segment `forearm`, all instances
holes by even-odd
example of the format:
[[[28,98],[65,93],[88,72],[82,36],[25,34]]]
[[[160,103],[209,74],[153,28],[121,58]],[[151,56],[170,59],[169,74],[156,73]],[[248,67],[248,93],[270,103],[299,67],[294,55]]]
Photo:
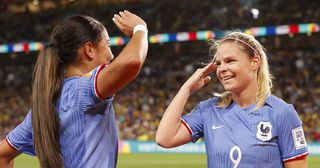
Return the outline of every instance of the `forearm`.
[[[131,39],[129,42],[123,50],[119,55],[120,58],[124,57],[129,56],[130,59],[135,58],[142,63],[143,63],[146,57],[148,48],[148,35],[147,24],[141,18],[134,14],[126,10],[122,11],[118,12],[120,13],[114,15],[113,19],[112,19],[117,26],[126,36],[131,37]],[[134,61],[129,61],[132,62],[136,62]]]
[[[14,149],[10,146],[6,140],[2,140],[0,143],[0,168],[13,168],[13,160],[16,156],[20,155],[20,152]]]
[[[164,114],[159,125],[156,136],[156,141],[159,143],[163,142],[168,143],[172,140],[177,136],[181,126],[181,116],[186,103],[190,95],[189,91],[183,87],[181,87],[181,88],[177,94],[169,105]]]
[[[147,55],[148,47],[148,33],[146,28],[146,31],[141,31],[141,30],[136,32],[133,36],[129,44],[130,50],[135,50],[133,51],[139,53],[137,54],[143,64],[144,60],[145,61]],[[135,51],[136,50],[138,51]]]
[[[164,114],[159,125],[156,135],[156,141],[160,146],[168,148],[178,146],[186,143],[192,141],[192,138],[189,131],[181,122],[181,116],[185,105],[191,93],[201,88],[211,80],[210,76],[208,76],[209,73],[215,70],[216,66],[211,63],[202,68],[198,69],[184,84],[179,91],[172,101],[169,105]]]
[[[147,33],[143,31],[137,31],[133,36],[131,40],[119,55],[108,67],[100,71],[98,78],[98,88],[99,92],[102,97],[108,97],[112,95],[117,92],[124,87],[129,83],[136,78],[140,71],[147,54],[148,44],[146,39]]]
[[[13,160],[9,160],[4,158],[0,158],[0,167],[3,168],[13,168],[14,167],[13,164]]]
[[[147,55],[148,47],[147,32],[143,31],[137,31],[132,37],[128,44],[126,46],[119,55],[119,61],[128,63],[129,64],[138,65],[139,70],[143,64],[145,60]]]
[[[309,167],[307,165],[307,157],[304,157],[304,158],[297,160],[292,161],[284,163],[285,168],[305,168]]]

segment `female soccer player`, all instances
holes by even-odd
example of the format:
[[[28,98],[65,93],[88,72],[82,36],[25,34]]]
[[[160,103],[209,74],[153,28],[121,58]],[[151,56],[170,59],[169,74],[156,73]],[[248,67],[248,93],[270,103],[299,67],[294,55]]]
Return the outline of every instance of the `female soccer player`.
[[[212,44],[210,50],[213,57],[213,62],[195,72],[183,85],[164,113],[156,134],[156,142],[161,146],[167,148],[175,147],[190,142],[194,142],[203,136],[206,145],[207,159],[208,167],[212,168],[231,167],[235,168],[240,167],[254,167],[273,168],[277,167],[296,168],[306,168],[306,158],[308,151],[306,142],[302,128],[302,123],[292,105],[288,104],[271,94],[272,81],[265,52],[261,44],[251,36],[238,32],[233,32]],[[210,73],[216,71],[216,75],[224,87],[226,91],[219,96],[199,103],[190,113],[181,117],[185,104],[191,93],[196,91],[201,88],[210,81]]]
[[[7,135],[6,140],[0,144],[0,167],[7,167],[10,161],[21,153],[36,155],[39,159],[42,168],[51,168],[100,167],[106,167],[111,168],[116,167],[117,157],[117,133],[115,117],[112,102],[115,93],[125,86],[137,76],[146,57],[148,47],[146,23],[139,17],[127,11],[114,15],[113,21],[121,31],[131,39],[116,59],[111,64],[110,62],[114,57],[110,49],[110,39],[105,27],[98,21],[88,16],[73,16],[63,21],[54,28],[49,44],[40,52],[34,69],[32,90],[31,109],[22,123]]]

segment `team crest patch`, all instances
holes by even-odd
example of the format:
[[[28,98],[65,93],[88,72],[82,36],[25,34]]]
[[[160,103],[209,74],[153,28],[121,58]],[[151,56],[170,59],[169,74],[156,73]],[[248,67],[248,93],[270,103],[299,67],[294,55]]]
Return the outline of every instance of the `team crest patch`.
[[[306,147],[307,145],[306,141],[302,127],[297,127],[299,128],[292,129],[292,133],[295,147],[296,149],[300,149]]]
[[[266,141],[271,140],[272,136],[272,126],[270,122],[260,122],[257,126],[258,130],[257,128],[257,132],[256,137],[261,140],[264,141]]]

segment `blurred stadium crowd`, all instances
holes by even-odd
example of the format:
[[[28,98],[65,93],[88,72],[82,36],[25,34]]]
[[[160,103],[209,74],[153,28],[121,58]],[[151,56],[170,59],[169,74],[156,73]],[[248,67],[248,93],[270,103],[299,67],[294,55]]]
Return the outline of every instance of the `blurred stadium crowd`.
[[[312,0],[292,0],[274,1],[252,0],[202,0],[201,3],[190,0],[178,1],[165,0],[161,1],[149,0],[140,1],[136,0],[113,2],[100,1],[88,3],[75,0],[69,3],[62,4],[45,1],[52,4],[46,6],[40,3],[37,11],[27,5],[18,10],[5,3],[0,14],[0,44],[27,41],[40,41],[45,42],[57,21],[72,14],[87,14],[96,18],[104,23],[111,36],[120,35],[120,31],[115,28],[111,21],[114,13],[124,9],[128,9],[143,17],[148,24],[150,34],[184,31],[213,30],[221,31],[254,26],[260,26],[320,22],[320,3]],[[116,95],[114,103],[119,125],[119,135],[121,139],[132,140],[153,140],[158,124],[165,109],[182,84],[196,68],[201,67],[203,63],[210,61],[208,54],[208,47],[205,41],[156,44],[150,45],[149,55],[141,73],[135,81]],[[320,141],[320,58],[319,33],[314,34],[288,35],[269,37],[261,37],[257,39],[266,47],[270,62],[271,70],[275,78],[275,85],[273,93],[294,105],[304,124],[305,133],[308,141]],[[29,108],[29,102],[32,71],[37,53],[11,53],[0,55],[0,139],[4,138],[7,133],[22,121]],[[185,111],[189,112],[198,102],[213,96],[214,92],[222,92],[222,87],[215,78],[212,82],[203,89],[192,96]],[[115,55],[120,51],[122,47],[112,47]]]

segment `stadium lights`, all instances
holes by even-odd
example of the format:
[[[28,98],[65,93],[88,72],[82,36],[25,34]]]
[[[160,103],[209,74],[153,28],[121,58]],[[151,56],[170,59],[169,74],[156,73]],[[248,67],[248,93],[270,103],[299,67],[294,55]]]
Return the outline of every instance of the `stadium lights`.
[[[36,6],[39,5],[39,1],[37,0],[33,0],[32,4]]]
[[[313,34],[311,32],[307,32],[307,36],[311,37],[310,36]]]
[[[305,23],[301,24],[282,25],[274,26],[269,26],[253,27],[245,29],[239,29],[243,32],[257,37],[259,37],[282,35],[294,36],[296,34],[307,34],[307,36],[311,36],[312,33],[320,32],[320,23]],[[148,41],[152,44],[156,43],[179,42],[185,41],[204,40],[219,38],[225,33],[229,31],[227,30],[223,32],[219,31],[206,30],[208,31],[185,32],[167,33],[150,35]],[[0,44],[0,54],[5,53],[28,52],[37,51],[41,50],[45,46],[46,42],[30,42],[24,41],[26,42],[14,43]],[[117,36],[119,37],[110,37],[111,46],[121,46],[125,44],[129,41],[129,38],[123,37]]]
[[[256,19],[258,19],[259,15],[259,10],[255,8],[252,8],[251,11],[252,15],[253,13],[253,18]]]
[[[290,32],[288,35],[290,38],[294,37],[294,34]]]

